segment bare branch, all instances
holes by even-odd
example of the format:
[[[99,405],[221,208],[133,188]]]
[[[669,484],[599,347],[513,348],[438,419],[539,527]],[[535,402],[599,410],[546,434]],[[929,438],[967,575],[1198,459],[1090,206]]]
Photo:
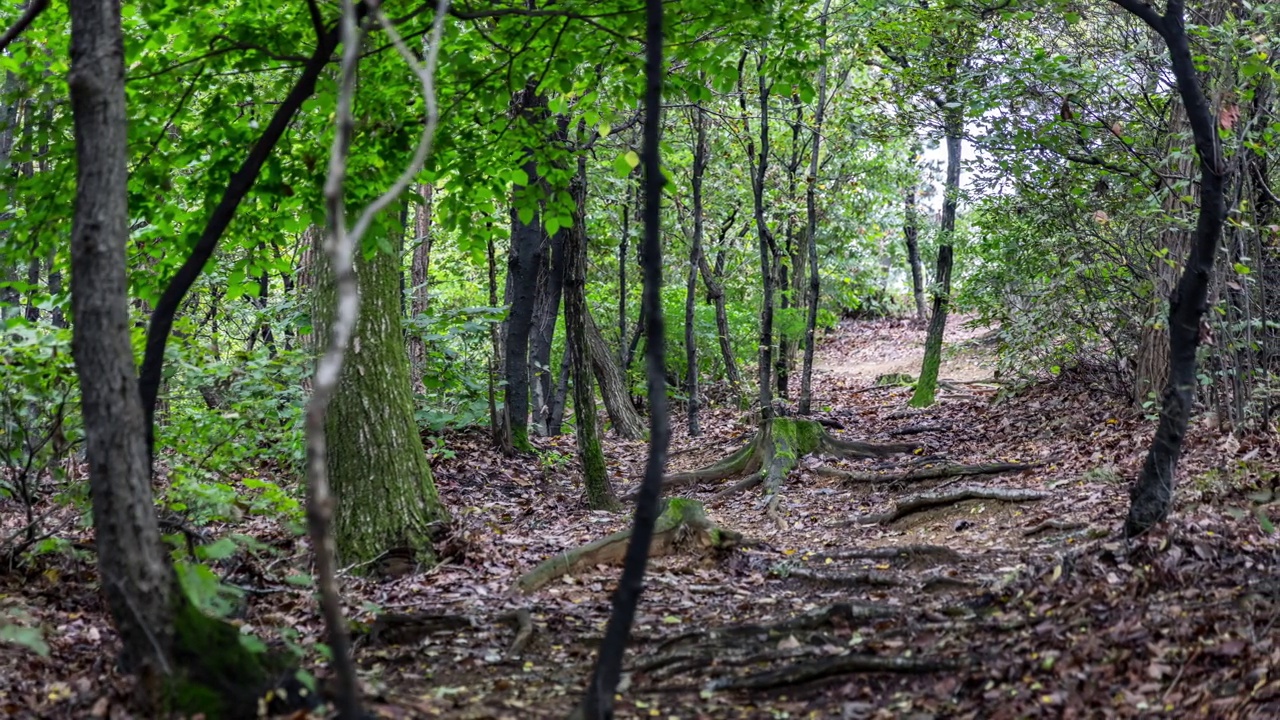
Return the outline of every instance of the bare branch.
[[[1165,18],[1150,4],[1142,0],[1111,0],[1116,4],[1142,20],[1162,37],[1166,37]]]
[[[49,0],[32,0],[17,21],[0,37],[0,53],[19,36],[49,5]]]
[[[363,33],[353,0],[343,0],[340,27],[343,48],[335,119],[336,129],[324,191],[328,229],[325,246],[335,283],[336,309],[328,345],[317,363],[313,384],[314,390],[306,412],[307,475],[309,492],[308,513],[320,599],[339,687],[339,705],[342,718],[364,717],[335,573],[336,549],[331,528],[334,502],[329,485],[325,423],[328,406],[335,393],[348,346],[355,329],[359,311],[359,290],[353,263],[354,253],[376,214],[401,195],[422,168],[429,154],[438,121],[434,77],[449,0],[438,0],[426,62],[421,66],[376,2],[366,0],[366,6],[421,81],[427,113],[423,132],[411,161],[389,189],[364,209],[349,232],[346,227],[344,187],[350,145],[354,127],[352,111]]]

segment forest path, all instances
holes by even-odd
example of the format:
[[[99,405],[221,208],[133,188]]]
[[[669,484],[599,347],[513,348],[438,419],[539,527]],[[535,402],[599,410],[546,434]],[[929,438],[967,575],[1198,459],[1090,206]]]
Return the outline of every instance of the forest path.
[[[890,319],[873,321],[844,321],[814,359],[817,370],[871,382],[884,375],[899,374],[918,376],[923,359],[926,324],[915,320]],[[953,315],[948,318],[940,378],[957,382],[969,382],[993,378],[995,367],[995,330],[975,324],[973,316]]]
[[[816,413],[839,437],[880,442],[917,441],[922,449],[908,456],[851,462],[805,457],[782,486],[779,523],[768,515],[758,488],[712,503],[730,481],[681,490],[708,503],[711,519],[746,536],[751,544],[727,554],[685,553],[651,560],[617,707],[619,718],[1027,717],[1045,714],[1139,716],[1164,702],[1179,707],[1210,701],[1221,688],[1238,687],[1252,667],[1280,669],[1280,652],[1270,645],[1254,650],[1233,642],[1214,651],[1249,657],[1243,664],[1221,663],[1213,653],[1187,653],[1206,637],[1257,637],[1268,632],[1233,604],[1258,567],[1280,568],[1276,543],[1247,522],[1223,531],[1223,514],[1196,512],[1208,491],[1185,491],[1179,510],[1187,523],[1160,555],[1154,577],[1150,560],[1130,560],[1115,536],[1126,506],[1126,489],[1150,437],[1151,423],[1069,377],[1008,394],[991,382],[993,363],[985,329],[967,329],[955,318],[944,349],[943,379],[956,381],[930,409],[908,410],[909,386],[873,384],[880,374],[917,373],[924,328],[902,321],[846,322],[821,345],[814,383]],[[588,513],[582,507],[572,437],[538,439],[540,463],[501,458],[481,436],[450,440],[459,456],[437,464],[442,495],[456,508],[463,553],[455,565],[372,588],[384,607],[413,607],[470,618],[470,630],[442,632],[414,646],[366,649],[361,660],[414,716],[477,718],[563,718],[580,695],[605,624],[618,568],[601,567],[562,578],[526,597],[509,592],[514,579],[545,559],[630,525],[630,513]],[[679,405],[674,406],[670,472],[700,467],[740,447],[756,428],[750,417],[728,406],[702,413],[703,436],[690,438]],[[819,472],[828,463],[849,471],[894,473],[1007,461],[1042,464],[1018,473],[932,480],[849,482]],[[1192,438],[1183,462],[1193,474],[1228,464],[1232,452],[1280,459],[1276,443],[1260,448]],[[619,494],[633,490],[642,472],[646,445],[608,439],[606,452]],[[974,490],[1016,494],[1023,501],[963,498],[896,519],[869,522],[920,494]],[[513,653],[512,611],[527,610],[533,639]],[[1186,593],[1215,600],[1188,605]]]

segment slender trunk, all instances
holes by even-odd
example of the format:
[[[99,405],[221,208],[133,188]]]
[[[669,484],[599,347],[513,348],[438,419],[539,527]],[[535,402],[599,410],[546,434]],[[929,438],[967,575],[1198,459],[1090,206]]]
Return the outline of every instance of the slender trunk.
[[[586,300],[585,285],[587,258],[587,236],[585,206],[587,191],[587,170],[585,154],[580,154],[576,173],[571,183],[570,191],[574,201],[573,223],[563,244],[564,266],[564,292],[567,351],[572,367],[574,401],[575,437],[583,473],[584,490],[588,508],[600,510],[614,510],[620,507],[608,475],[597,425],[597,411],[586,337]],[[583,132],[579,123],[579,136]]]
[[[703,194],[703,179],[707,163],[707,138],[704,112],[700,104],[695,110],[695,141],[692,174],[693,232],[687,276],[685,318],[685,334],[687,377],[686,391],[688,396],[687,405],[688,432],[692,438],[701,435],[699,423],[699,396],[696,321],[696,295],[699,267],[702,262],[704,223]]]
[[[409,319],[411,327],[417,323],[419,317],[427,312],[429,301],[431,252],[433,244],[432,219],[434,195],[434,186],[428,182],[418,185],[422,203],[416,207],[409,280],[410,286]],[[426,348],[420,332],[411,330],[408,335],[408,348],[414,394],[425,394],[423,378],[427,370]]]
[[[927,312],[924,294],[923,272],[919,248],[919,214],[917,204],[918,185],[914,179],[905,194],[904,205],[904,234],[911,274],[913,295],[915,301],[917,320],[923,322],[927,317]],[[919,149],[913,149],[912,162],[913,172],[918,172]]]
[[[12,72],[6,71],[3,86],[0,90],[0,174],[7,176],[10,172],[10,161],[19,118],[19,108],[23,101],[19,99],[11,103],[7,100],[16,93],[19,87],[19,80]],[[0,323],[18,313],[20,297],[10,283],[17,279],[14,272],[15,266],[7,262],[0,262]],[[6,208],[12,205],[13,191],[10,183],[5,183],[2,200]],[[9,234],[9,223],[0,223],[0,245],[4,244]],[[0,211],[0,220],[8,220],[12,215],[7,211]]]
[[[744,121],[752,186],[754,218],[757,232],[762,284],[761,327],[759,337],[758,396],[762,421],[773,417],[773,396],[771,387],[773,374],[774,272],[771,259],[776,253],[776,245],[766,220],[764,190],[769,158],[769,128],[768,99],[771,86],[764,74],[764,56],[762,52],[757,62],[759,108],[760,112],[759,151],[757,155],[755,141],[751,135],[748,121]],[[744,118],[747,114],[745,92],[740,92],[740,103]],[[739,63],[739,76],[741,81],[746,58],[745,52]]]
[[[953,245],[960,188],[961,166],[961,149],[964,117],[957,90],[953,84],[948,96],[947,107],[943,109],[947,151],[947,164],[940,244],[938,249],[937,268],[934,284],[934,303],[926,338],[924,358],[914,394],[909,404],[914,407],[927,407],[935,401],[936,389],[941,360],[942,343],[945,332],[951,287],[951,275],[953,263]]]
[[[1166,517],[1172,505],[1177,465],[1190,416],[1196,385],[1196,353],[1200,338],[1200,322],[1206,310],[1208,289],[1226,212],[1224,189],[1226,170],[1222,157],[1213,113],[1201,86],[1185,27],[1183,0],[1169,0],[1164,17],[1138,0],[1124,0],[1118,3],[1144,20],[1166,40],[1177,85],[1192,130],[1201,170],[1200,208],[1194,238],[1184,270],[1170,298],[1169,322],[1170,352],[1169,373],[1155,436],[1140,474],[1131,491],[1131,503],[1125,526],[1126,537],[1141,535]]]
[[[631,230],[630,226],[632,189],[632,184],[628,181],[627,192],[627,201],[623,204],[620,217],[622,230],[618,253],[619,272],[618,323],[619,361],[624,368],[630,367],[630,357],[625,343],[628,336],[627,319],[627,297],[628,291],[627,280],[628,250]]]
[[[827,62],[825,58],[819,70],[817,106],[815,111],[809,167],[806,188],[806,213],[807,219],[805,237],[809,275],[808,280],[807,307],[800,396],[797,411],[802,415],[810,415],[812,408],[812,375],[815,349],[817,317],[820,297],[820,280],[817,247],[817,195],[816,191],[827,90]],[[827,40],[827,18],[832,0],[825,0],[820,21],[819,50],[825,55]]]
[[[613,598],[612,609],[591,681],[578,714],[588,720],[605,720],[613,716],[612,704],[621,674],[623,657],[640,597],[656,520],[661,512],[660,501],[670,433],[665,382],[665,335],[661,299],[662,274],[661,209],[663,179],[660,169],[659,153],[663,67],[663,0],[647,0],[646,85],[643,159],[645,191],[643,260],[644,282],[643,304],[647,307],[647,373],[652,429],[645,473],[637,498],[632,532],[626,551],[623,570]]]
[[[532,369],[533,418],[536,434],[547,436],[553,383],[553,370],[551,366],[551,354],[557,320],[559,316],[566,264],[566,237],[569,228],[562,228],[550,238],[550,252],[543,255],[538,274],[530,347],[530,362]]]
[[[569,376],[571,367],[571,357],[570,359],[567,345],[561,356],[556,389],[551,401],[547,424],[547,436],[555,437],[561,435],[566,406]]]
[[[41,263],[38,257],[28,260],[26,281],[28,285],[26,301],[25,316],[28,321],[34,323],[39,321],[40,312],[36,302],[36,295],[39,290],[40,271]]]
[[[498,360],[503,357],[502,333],[498,324],[490,324],[491,354],[488,371],[488,396],[490,415],[490,428],[495,445],[506,455],[514,454],[514,449],[510,443],[511,436],[507,413],[497,409],[496,394],[497,378],[503,375]],[[495,249],[491,230],[488,235],[487,248],[487,273],[490,307],[497,307],[498,303],[497,293]]]

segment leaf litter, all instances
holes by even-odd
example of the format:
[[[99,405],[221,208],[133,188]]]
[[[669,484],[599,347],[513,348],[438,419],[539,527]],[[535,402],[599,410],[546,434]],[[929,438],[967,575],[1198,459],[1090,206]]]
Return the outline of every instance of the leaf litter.
[[[986,379],[993,361],[983,332],[961,327],[952,333],[938,405],[907,412],[908,386],[874,384],[884,373],[913,372],[924,329],[905,321],[848,322],[821,347],[815,406],[834,435],[890,443],[906,428],[922,448],[911,457],[831,462],[807,457],[781,487],[780,524],[767,516],[759,496],[743,492],[707,509],[711,519],[749,539],[734,551],[678,554],[652,560],[618,698],[618,718],[919,717],[1280,717],[1280,548],[1274,535],[1280,446],[1276,435],[1224,436],[1209,420],[1193,424],[1183,456],[1173,519],[1150,537],[1126,544],[1119,535],[1130,480],[1137,473],[1152,431],[1152,422],[1072,377],[1060,377],[1011,394]],[[348,617],[361,629],[355,654],[377,717],[563,718],[579,696],[601,638],[618,569],[605,567],[563,578],[526,597],[512,589],[518,576],[549,557],[628,526],[631,517],[586,511],[571,436],[535,439],[539,457],[504,458],[480,430],[447,436],[453,456],[435,461],[436,482],[455,519],[432,567],[392,554],[363,575],[341,578]],[[114,666],[118,643],[96,589],[91,533],[82,533],[63,552],[9,565],[0,576],[0,618],[48,644],[45,656],[17,643],[0,642],[0,713],[15,717],[126,717],[132,681]],[[303,579],[309,570],[307,541],[273,517],[248,514],[244,519],[200,529],[210,538],[247,534],[267,547],[208,563],[243,595],[232,617],[269,643],[294,643],[317,668],[321,621]],[[670,470],[701,467],[739,446],[754,428],[740,413],[719,407],[703,413],[704,436],[692,440],[677,422]],[[1039,464],[1020,472],[904,482],[849,482],[818,471],[829,464],[854,473],[897,473],[988,463]],[[634,490],[644,463],[645,444],[608,438],[609,471],[620,495]],[[886,514],[920,493],[961,498],[895,517]],[[986,488],[1039,499],[1008,502],[964,490]],[[705,501],[723,487],[714,483],[680,490]],[[5,508],[0,538],[21,520]]]

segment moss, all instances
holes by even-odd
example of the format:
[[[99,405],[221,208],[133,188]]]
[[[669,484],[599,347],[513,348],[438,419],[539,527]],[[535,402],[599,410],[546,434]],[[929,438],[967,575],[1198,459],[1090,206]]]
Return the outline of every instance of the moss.
[[[793,463],[801,456],[811,453],[818,449],[823,436],[823,427],[815,421],[786,418],[776,418],[771,420],[769,429],[774,449],[774,457],[784,459]]]
[[[513,424],[511,428],[512,438],[512,445],[515,450],[519,452],[533,452],[534,450],[529,440],[527,427],[520,427]]]
[[[587,503],[591,509],[615,511],[621,508],[608,477],[605,460],[598,435],[593,433],[590,438],[580,437],[579,441]]]
[[[270,680],[285,665],[275,658],[254,653],[241,643],[239,630],[225,621],[206,616],[179,591],[175,616],[174,660],[179,672],[167,682],[166,703],[172,711],[189,714],[201,713],[210,720],[226,717],[244,717],[258,714],[259,700],[265,697]]]

